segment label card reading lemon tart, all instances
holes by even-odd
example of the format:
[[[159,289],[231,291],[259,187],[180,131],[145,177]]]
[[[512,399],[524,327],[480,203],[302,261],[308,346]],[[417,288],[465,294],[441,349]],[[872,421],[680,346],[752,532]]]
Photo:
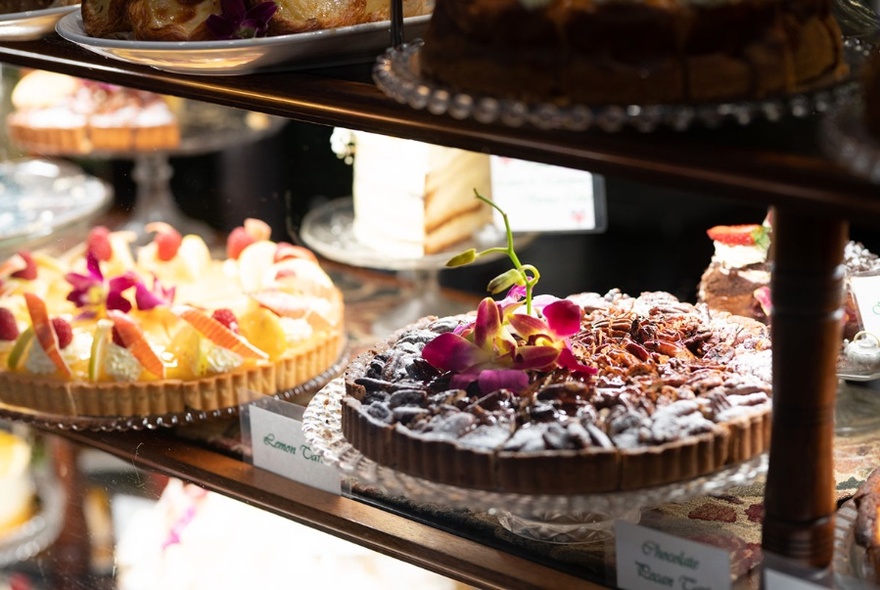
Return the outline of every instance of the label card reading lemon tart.
[[[302,414],[305,408],[293,404],[271,400],[277,404],[283,404],[282,408],[269,406],[270,410],[254,403],[247,409],[250,416],[250,434],[254,465],[303,484],[336,494],[341,495],[341,477],[335,469],[323,463],[320,455],[311,449],[302,431]]]
[[[670,535],[656,530],[616,520],[615,531],[617,587],[627,590],[670,589],[675,590],[730,590],[731,584],[730,559],[728,553],[719,549]]]
[[[513,232],[603,232],[606,226],[605,190],[603,177],[579,170],[497,156],[492,156],[490,160],[492,181],[492,200],[506,212]],[[503,222],[497,216],[496,225],[503,228]]]

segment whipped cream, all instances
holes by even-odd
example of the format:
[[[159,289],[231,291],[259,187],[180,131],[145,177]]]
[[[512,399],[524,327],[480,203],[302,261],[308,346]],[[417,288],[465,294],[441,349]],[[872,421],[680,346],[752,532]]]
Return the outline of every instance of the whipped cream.
[[[714,242],[715,250],[713,261],[725,266],[733,268],[741,268],[749,265],[767,262],[768,250],[759,246],[747,245],[729,245],[716,241]]]

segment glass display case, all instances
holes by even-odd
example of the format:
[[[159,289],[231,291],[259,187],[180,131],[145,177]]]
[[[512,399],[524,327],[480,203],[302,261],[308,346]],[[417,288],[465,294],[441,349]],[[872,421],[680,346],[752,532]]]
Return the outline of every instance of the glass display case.
[[[413,109],[388,98],[371,81],[372,63],[223,77],[169,74],[149,67],[105,59],[51,34],[42,40],[0,43],[0,62],[15,66],[44,69],[278,116],[313,125],[347,127],[504,156],[559,165],[638,182],[663,190],[683,190],[761,208],[772,207],[775,213],[774,322],[774,396],[773,439],[765,481],[757,479],[758,488],[739,489],[728,504],[741,506],[748,534],[718,540],[734,554],[738,587],[758,584],[760,549],[800,576],[828,570],[835,548],[835,447],[850,448],[835,440],[833,412],[837,384],[835,365],[840,342],[838,320],[842,283],[838,271],[851,220],[869,228],[880,224],[880,205],[875,184],[853,175],[821,155],[818,132],[821,113],[741,126],[729,122],[719,129],[697,125],[682,133],[674,130],[564,131],[481,123]],[[296,522],[459,581],[484,588],[540,588],[607,587],[615,584],[608,539],[597,540],[597,547],[541,542],[514,535],[481,513],[436,511],[430,505],[401,503],[365,487],[340,496],[314,489],[252,466],[245,449],[214,433],[187,433],[185,428],[110,432],[56,428],[38,423],[37,432],[56,442],[61,455],[91,449],[119,457],[146,473],[180,478]],[[61,581],[92,574],[83,571],[82,538],[65,525],[54,565]],[[681,532],[683,522],[703,521],[713,529],[713,518],[687,517],[661,510],[642,512],[642,523]],[[709,500],[690,510],[728,514],[727,508]],[[356,333],[361,320],[354,307],[347,313]],[[388,286],[388,276],[369,275],[365,281]],[[106,572],[95,578],[112,585]],[[148,486],[152,476],[136,484]]]

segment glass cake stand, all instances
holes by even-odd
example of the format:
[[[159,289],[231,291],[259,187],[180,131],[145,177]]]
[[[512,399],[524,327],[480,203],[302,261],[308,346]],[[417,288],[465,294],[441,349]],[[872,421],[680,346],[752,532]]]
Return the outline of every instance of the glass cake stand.
[[[679,502],[696,496],[718,493],[730,487],[748,484],[767,471],[767,454],[764,454],[710,475],[663,486],[596,494],[560,495],[545,494],[529,495],[469,489],[439,483],[411,476],[378,464],[364,456],[348,443],[341,431],[341,405],[345,390],[344,381],[340,377],[332,381],[314,396],[304,413],[303,430],[310,445],[320,453],[325,463],[332,466],[361,485],[374,487],[391,496],[403,497],[414,502],[445,505],[451,508],[465,508],[494,514],[502,525],[513,533],[532,539],[556,543],[580,543],[600,540],[611,535],[614,520],[638,521],[641,508],[671,502]]]
[[[26,245],[29,249],[42,245],[57,236],[59,232],[73,231],[86,225],[109,206],[113,192],[105,182],[84,173],[82,169],[66,161],[35,158],[24,158],[0,163],[0,259],[4,259]]]
[[[407,302],[378,319],[372,328],[376,335],[385,336],[418,319],[429,315],[446,316],[468,312],[475,308],[472,301],[454,300],[444,295],[440,287],[439,274],[449,259],[457,253],[472,247],[478,250],[506,244],[506,236],[502,230],[491,224],[474,234],[472,239],[459,244],[453,249],[439,253],[417,257],[392,257],[374,250],[359,241],[353,232],[354,212],[352,197],[330,201],[310,211],[304,216],[300,230],[300,236],[304,243],[326,258],[354,266],[395,271],[412,286],[407,296]],[[531,243],[538,234],[532,233],[523,233],[514,235],[515,245],[519,250]],[[485,262],[496,259],[501,255],[480,257],[477,262]]]
[[[850,71],[842,80],[829,75],[788,93],[759,100],[735,100],[717,103],[576,105],[563,106],[547,103],[528,103],[515,100],[453,90],[422,77],[419,65],[420,53],[425,41],[420,39],[391,48],[378,58],[373,68],[373,80],[382,91],[400,103],[437,115],[448,115],[456,119],[468,119],[487,124],[499,124],[514,128],[528,125],[542,129],[561,129],[573,131],[599,130],[607,132],[617,132],[629,127],[645,132],[666,128],[685,130],[696,124],[713,127],[729,119],[744,126],[760,119],[775,121],[787,116],[806,117],[846,101],[858,93],[858,68],[872,47],[856,38],[849,38],[844,41],[845,58]]]
[[[215,105],[198,105],[187,111],[188,118],[182,122],[180,143],[176,148],[158,151],[126,152],[93,152],[91,156],[128,158],[134,161],[132,176],[136,186],[135,206],[123,228],[134,232],[140,239],[144,238],[144,226],[151,221],[163,221],[175,227],[182,233],[193,233],[207,238],[214,233],[206,224],[186,216],[175,203],[170,183],[174,171],[169,158],[201,155],[222,150],[231,146],[258,141],[280,131],[288,119]]]

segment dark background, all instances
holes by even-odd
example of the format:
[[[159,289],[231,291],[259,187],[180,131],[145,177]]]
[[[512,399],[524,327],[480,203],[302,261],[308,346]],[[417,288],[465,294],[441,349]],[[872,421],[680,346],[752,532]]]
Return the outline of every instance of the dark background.
[[[705,230],[716,224],[761,223],[767,209],[717,197],[660,188],[606,176],[608,229],[601,234],[544,234],[518,254],[523,261],[536,265],[542,274],[539,292],[561,295],[583,291],[605,292],[614,287],[631,294],[649,290],[667,290],[683,300],[694,301],[700,275],[712,257],[713,247]],[[254,143],[232,146],[218,153],[173,159],[172,190],[182,210],[225,234],[247,217],[258,217],[271,223],[275,240],[299,241],[296,234],[303,215],[311,208],[327,200],[351,195],[352,169],[331,152],[329,138],[332,128],[290,121],[277,135]],[[480,294],[490,278],[508,267],[506,260],[441,272],[442,284]],[[130,161],[84,162],[93,173],[110,178],[116,190],[116,206],[123,209],[133,206],[134,196]],[[876,252],[880,241],[876,231],[852,226],[851,235]]]

